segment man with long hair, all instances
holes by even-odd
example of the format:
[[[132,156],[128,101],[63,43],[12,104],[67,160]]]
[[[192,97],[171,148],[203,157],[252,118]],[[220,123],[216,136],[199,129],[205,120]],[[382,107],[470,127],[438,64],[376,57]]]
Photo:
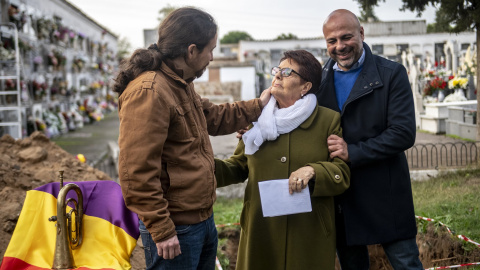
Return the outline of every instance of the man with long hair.
[[[203,74],[212,58],[217,39],[217,26],[211,15],[195,8],[185,7],[172,12],[159,24],[158,41],[147,49],[139,49],[123,64],[115,81],[114,90],[119,93],[119,113],[120,123],[119,146],[119,177],[125,202],[128,208],[139,215],[140,230],[145,252],[147,269],[214,269],[218,239],[213,217],[213,204],[216,198],[216,181],[214,175],[214,157],[209,135],[225,135],[243,128],[257,119],[270,96],[269,91],[264,91],[261,98],[229,104],[216,105],[200,97],[194,90],[193,80]]]

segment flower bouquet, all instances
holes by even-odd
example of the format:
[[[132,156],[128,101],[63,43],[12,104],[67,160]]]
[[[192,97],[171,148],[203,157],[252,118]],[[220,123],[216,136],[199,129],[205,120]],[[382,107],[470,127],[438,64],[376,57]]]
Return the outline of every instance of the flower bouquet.
[[[442,78],[436,77],[435,78],[427,83],[423,90],[423,95],[426,96],[431,96],[435,94],[437,92],[446,88],[447,84]]]
[[[448,85],[449,89],[451,89],[455,90],[455,92],[447,96],[444,101],[446,102],[465,101],[467,100],[465,96],[464,89],[467,89],[466,88],[468,84],[468,80],[467,78],[457,77],[453,77],[448,81]]]
[[[468,79],[466,78],[458,77],[454,77],[448,81],[449,90],[450,89],[466,89],[466,88],[468,84]]]

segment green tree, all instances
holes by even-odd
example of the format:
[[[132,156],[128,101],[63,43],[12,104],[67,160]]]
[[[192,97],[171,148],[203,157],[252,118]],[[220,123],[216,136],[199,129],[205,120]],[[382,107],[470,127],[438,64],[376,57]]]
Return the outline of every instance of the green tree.
[[[132,52],[131,53],[132,46],[129,40],[125,37],[121,37],[118,42],[117,45],[118,50],[117,51],[117,58],[119,62],[120,62],[129,56]]]
[[[221,44],[233,44],[237,43],[241,40],[251,41],[254,40],[247,32],[239,31],[231,31],[224,35],[220,41]]]
[[[378,17],[375,15],[373,6],[366,9],[367,10],[360,9],[360,13],[359,20],[362,22],[368,22],[372,21],[376,22],[380,21]]]
[[[359,19],[362,22],[368,22],[370,17],[371,18],[375,21],[379,21],[378,17],[375,15],[374,11],[374,7],[378,6],[379,1],[381,2],[385,2],[385,0],[355,0],[358,2],[360,11],[361,13]]]
[[[438,10],[437,10],[435,14],[435,22],[427,25],[427,33],[449,32],[452,32],[452,28],[450,24],[449,23],[448,19],[442,11]]]
[[[402,0],[403,3],[401,11],[409,10],[417,13],[418,17],[423,13],[428,5],[431,5],[435,6],[440,14],[436,17],[441,19],[441,23],[449,26],[451,32],[456,33],[464,31],[476,31],[476,61],[477,65],[476,72],[476,77],[477,93],[480,85],[480,69],[478,65],[480,61],[480,0]],[[378,1],[386,2],[384,0],[355,0],[362,6],[373,7],[378,4]],[[480,157],[480,121],[477,121],[477,134],[476,138],[477,152],[477,157]],[[480,119],[480,93],[477,94],[477,119]],[[477,158],[478,165],[480,165],[480,158]]]
[[[159,10],[159,17],[157,18],[159,22],[160,22],[167,17],[170,13],[176,9],[178,8],[173,6],[170,5],[170,4],[166,4],[168,5]]]
[[[295,40],[299,38],[295,35],[291,33],[286,34],[284,33],[283,33],[278,36],[277,36],[276,40]]]

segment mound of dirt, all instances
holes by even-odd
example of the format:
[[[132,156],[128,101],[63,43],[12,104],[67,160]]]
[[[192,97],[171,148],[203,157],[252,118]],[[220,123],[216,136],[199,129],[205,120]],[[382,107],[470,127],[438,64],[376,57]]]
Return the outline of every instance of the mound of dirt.
[[[455,238],[443,227],[437,227],[430,223],[426,233],[417,234],[417,243],[419,247],[420,257],[424,268],[428,268],[444,266],[449,266],[476,262],[480,262],[480,249],[471,244],[467,243],[469,250],[466,250],[459,239]],[[235,266],[240,234],[240,229],[230,228],[219,230],[219,238],[227,239],[224,245],[220,247],[222,251],[229,260],[230,264],[227,270],[234,270]],[[373,245],[368,247],[370,256],[370,270],[393,270],[389,263],[381,245]],[[340,266],[337,259],[335,270],[341,270]],[[467,269],[472,267],[462,268]]]
[[[16,140],[9,135],[5,135],[0,138],[0,253],[0,264],[3,259],[4,254],[16,225],[26,196],[26,191],[33,189],[48,183],[58,181],[59,170],[64,170],[64,181],[112,180],[109,176],[103,172],[93,168],[79,161],[73,156],[49,140],[43,133],[35,132],[30,137],[20,140]]]
[[[456,238],[449,233],[445,227],[437,227],[432,223],[428,225],[426,233],[417,234],[417,244],[419,248],[420,258],[424,268],[429,268],[447,266],[480,262],[480,249],[474,245],[469,243],[463,243],[460,239]],[[380,245],[369,246],[371,269],[384,270],[391,270],[392,268],[389,264],[383,249]],[[473,267],[461,268],[464,269],[468,269]]]

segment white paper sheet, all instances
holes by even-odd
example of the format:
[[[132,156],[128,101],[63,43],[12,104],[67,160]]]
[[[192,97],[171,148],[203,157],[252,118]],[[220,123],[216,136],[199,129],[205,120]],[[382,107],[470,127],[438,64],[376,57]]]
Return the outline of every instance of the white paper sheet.
[[[271,180],[259,182],[259,189],[263,214],[264,217],[270,217],[286,215],[306,212],[310,212],[312,211],[310,195],[308,187],[299,192],[294,192],[293,194],[289,194],[288,179],[281,179],[277,180]]]

